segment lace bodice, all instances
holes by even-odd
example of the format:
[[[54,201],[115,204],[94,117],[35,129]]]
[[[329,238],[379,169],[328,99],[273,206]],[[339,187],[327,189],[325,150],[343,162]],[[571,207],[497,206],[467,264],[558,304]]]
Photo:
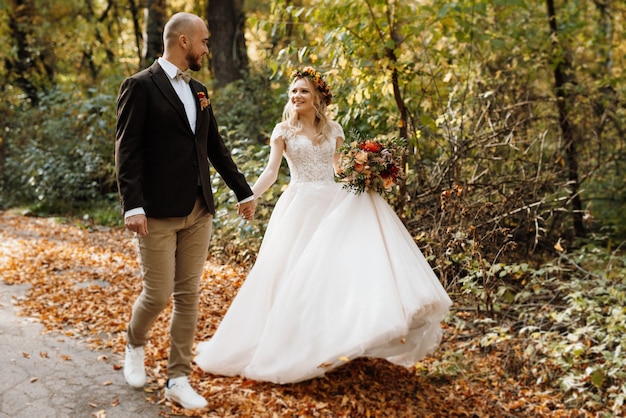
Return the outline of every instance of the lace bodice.
[[[277,125],[272,134],[271,140],[281,137],[285,140],[286,147],[285,152],[285,157],[289,167],[291,178],[291,182],[319,182],[323,183],[334,182],[334,173],[333,158],[336,151],[336,139],[344,136],[342,128],[337,123],[332,123],[331,128],[330,138],[317,145],[313,144],[308,138],[302,135],[296,135],[290,136],[282,123]]]

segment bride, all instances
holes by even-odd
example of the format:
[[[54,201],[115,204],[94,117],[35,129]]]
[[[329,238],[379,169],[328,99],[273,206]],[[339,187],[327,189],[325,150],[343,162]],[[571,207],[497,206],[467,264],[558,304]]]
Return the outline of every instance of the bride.
[[[337,150],[344,142],[344,133],[340,125],[327,116],[326,110],[332,99],[331,91],[319,73],[309,66],[294,71],[282,120],[275,128],[270,139],[271,150],[267,166],[252,188],[256,199],[276,181],[282,158],[286,157],[291,177],[289,185],[275,205],[255,264],[212,338],[198,344],[195,362],[205,371],[213,374],[231,376],[239,375],[252,379],[283,384],[297,382],[317,377],[357,357],[378,357],[403,366],[411,366],[435,349],[441,341],[441,321],[448,311],[451,301],[433,271],[399,218],[383,198],[374,192],[353,194],[333,180],[338,158]]]

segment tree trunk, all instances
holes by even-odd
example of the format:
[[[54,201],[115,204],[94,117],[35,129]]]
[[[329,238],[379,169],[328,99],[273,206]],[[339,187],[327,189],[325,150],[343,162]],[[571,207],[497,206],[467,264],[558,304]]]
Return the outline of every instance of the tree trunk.
[[[143,58],[142,46],[144,37],[141,28],[139,13],[139,6],[135,0],[129,0],[128,3],[132,19],[134,32],[135,44],[138,60],[138,67],[142,68]]]
[[[163,47],[163,33],[164,27],[167,17],[167,0],[148,0],[145,18],[145,30],[142,60],[142,67],[146,67],[153,63],[158,57],[162,55]]]
[[[102,68],[102,63],[99,63],[94,57],[94,51],[101,47],[106,55],[108,62],[115,62],[116,58],[116,55],[111,46],[105,39],[101,31],[98,27],[98,22],[102,22],[106,20],[108,15],[112,9],[112,5],[110,2],[100,16],[97,15],[93,4],[94,0],[85,0],[85,6],[86,10],[85,17],[87,21],[94,23],[94,35],[97,42],[95,44],[87,43],[83,46],[81,68],[85,67],[88,68],[93,82],[97,84]]]
[[[41,53],[38,44],[43,42],[37,39],[36,35],[32,32],[32,22],[37,15],[36,6],[32,0],[17,0],[8,5],[8,29],[14,44],[15,52],[15,59],[11,56],[5,58],[5,66],[9,76],[7,81],[24,91],[30,102],[34,107],[39,103],[39,90],[44,90],[45,80],[51,81],[54,73],[52,67],[45,63],[46,56],[45,51]]]
[[[575,236],[580,237],[585,235],[583,220],[582,202],[579,193],[580,187],[577,149],[575,129],[570,118],[573,98],[569,90],[570,86],[576,82],[571,75],[573,72],[571,60],[565,45],[559,43],[557,22],[555,8],[553,0],[547,0],[547,5],[551,36],[553,44],[553,52],[559,55],[553,59],[556,63],[554,70],[555,87],[559,117],[559,123],[564,144],[565,158],[568,170],[568,181],[571,189],[570,198],[572,206],[573,225]]]
[[[216,88],[222,87],[236,80],[242,79],[248,69],[248,60],[244,34],[245,24],[245,15],[243,11],[243,0],[209,0],[207,8],[208,26],[210,33],[211,66],[216,83]]]
[[[399,46],[402,42],[401,38],[398,33],[398,28],[395,23],[389,25],[388,30],[389,39],[393,42],[393,47],[386,47],[385,52],[389,61],[389,65],[388,69],[391,73],[391,82],[393,89],[394,98],[399,114],[398,129],[399,137],[407,141],[409,140],[409,110],[406,104],[400,85],[400,76],[398,70],[398,58],[395,52],[395,48]],[[398,198],[395,204],[395,210],[400,214],[404,207],[407,201],[407,191],[406,180],[402,180],[399,185],[399,189]],[[383,32],[380,32],[381,42],[386,43],[389,41],[384,38]],[[402,162],[402,167],[406,166],[406,156],[404,156]],[[391,8],[389,4],[387,7]]]
[[[400,88],[398,72],[396,66],[397,62],[397,58],[393,49],[389,48],[386,48],[386,53],[392,64],[391,71],[391,82],[393,87],[394,97],[398,110],[400,118],[399,121],[399,137],[408,141],[409,137],[408,132],[409,111],[404,100],[402,92]],[[398,198],[395,205],[396,212],[400,213],[403,209],[407,201],[407,191],[406,180],[402,180],[399,185],[399,189]],[[402,167],[406,166],[406,155],[402,161]]]

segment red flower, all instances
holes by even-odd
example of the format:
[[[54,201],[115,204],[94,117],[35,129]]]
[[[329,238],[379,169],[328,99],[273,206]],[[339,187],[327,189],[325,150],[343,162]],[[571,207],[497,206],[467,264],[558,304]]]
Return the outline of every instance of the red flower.
[[[200,106],[201,110],[203,110],[210,105],[210,102],[205,93],[201,91],[202,92],[197,92],[198,100],[199,98]]]
[[[371,140],[368,140],[360,144],[360,148],[363,150],[376,153],[381,151],[383,147],[382,146],[381,144],[375,141]]]

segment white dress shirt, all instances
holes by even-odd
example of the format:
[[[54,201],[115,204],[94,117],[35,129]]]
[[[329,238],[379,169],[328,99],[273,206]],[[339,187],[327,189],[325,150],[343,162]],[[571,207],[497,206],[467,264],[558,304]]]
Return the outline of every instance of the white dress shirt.
[[[184,106],[188,120],[193,132],[195,132],[196,126],[196,119],[197,113],[196,100],[188,83],[181,78],[177,76],[179,69],[173,64],[162,58],[158,58],[158,62],[168,76],[169,79],[173,87]]]

